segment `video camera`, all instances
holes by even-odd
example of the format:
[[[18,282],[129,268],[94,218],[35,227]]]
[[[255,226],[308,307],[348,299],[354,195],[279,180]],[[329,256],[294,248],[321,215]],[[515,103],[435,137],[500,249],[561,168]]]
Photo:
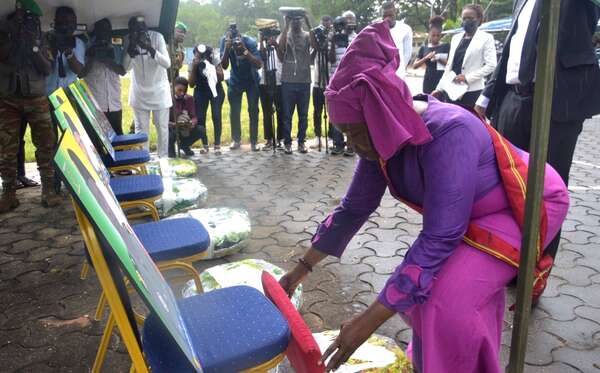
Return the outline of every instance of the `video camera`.
[[[279,10],[284,16],[284,17],[288,17],[292,19],[303,19],[306,15],[306,11],[304,8],[300,7],[280,7]]]
[[[328,33],[328,31],[326,27],[322,25],[319,25],[312,30],[316,40],[319,51],[323,51],[327,49]]]
[[[80,31],[82,32],[87,31],[87,25],[83,24],[65,25],[58,26],[53,24],[53,31],[48,34],[48,40],[52,48],[60,51],[64,51],[68,49],[74,49],[76,46],[76,42],[75,31]]]
[[[130,39],[130,44],[128,50],[128,52],[132,58],[138,55],[143,55],[147,54],[146,49],[147,46],[151,45],[151,41],[149,33],[143,16],[138,16],[132,22],[131,20],[129,26],[131,30]]]
[[[235,53],[238,57],[242,55],[244,50],[243,45],[241,34],[237,28],[237,24],[232,22],[229,26],[228,31],[230,37],[232,41],[232,46]]]
[[[346,31],[347,23],[346,18],[339,16],[335,18],[333,24],[334,30],[334,34],[332,38],[332,41],[335,47],[347,48],[349,44],[349,40],[348,35]]]

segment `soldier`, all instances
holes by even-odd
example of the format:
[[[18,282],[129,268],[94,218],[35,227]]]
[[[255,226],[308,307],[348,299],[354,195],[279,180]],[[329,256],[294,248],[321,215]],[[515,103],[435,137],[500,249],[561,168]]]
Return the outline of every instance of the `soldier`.
[[[22,117],[30,123],[32,140],[37,149],[35,153],[42,182],[42,195],[41,202],[44,207],[51,207],[60,204],[61,200],[53,188],[54,169],[51,162],[55,140],[46,92],[46,78],[50,73],[52,68],[46,46],[42,42],[40,19],[43,13],[34,0],[16,0],[16,12],[8,16],[7,20],[0,24],[0,119],[0,174],[3,185],[2,195],[0,199],[0,213],[8,212],[19,205],[15,190],[15,185],[17,174],[16,159],[19,146],[19,134]]]
[[[185,58],[185,49],[183,45],[187,31],[187,26],[182,22],[177,22],[175,26],[174,37],[174,49],[171,56],[171,70],[169,75],[170,79],[174,79],[179,76],[179,72],[183,65]]]

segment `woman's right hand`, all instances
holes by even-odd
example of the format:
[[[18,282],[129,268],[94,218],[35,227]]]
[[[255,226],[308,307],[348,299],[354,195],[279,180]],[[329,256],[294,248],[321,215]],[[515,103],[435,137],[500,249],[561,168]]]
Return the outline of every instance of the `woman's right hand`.
[[[308,273],[304,266],[298,264],[293,270],[287,273],[282,277],[280,278],[279,283],[286,293],[290,298],[300,283]]]

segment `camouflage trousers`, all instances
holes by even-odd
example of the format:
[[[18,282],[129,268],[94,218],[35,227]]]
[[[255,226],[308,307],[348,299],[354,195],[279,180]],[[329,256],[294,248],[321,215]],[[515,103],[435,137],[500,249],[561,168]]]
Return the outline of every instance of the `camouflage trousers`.
[[[0,176],[5,187],[15,185],[17,173],[17,155],[19,147],[21,121],[23,117],[29,124],[31,132],[31,139],[36,148],[35,155],[42,181],[47,180],[52,180],[54,176],[54,168],[52,161],[56,140],[55,133],[53,129],[49,105],[47,97],[42,96],[33,98],[8,97],[0,98]]]

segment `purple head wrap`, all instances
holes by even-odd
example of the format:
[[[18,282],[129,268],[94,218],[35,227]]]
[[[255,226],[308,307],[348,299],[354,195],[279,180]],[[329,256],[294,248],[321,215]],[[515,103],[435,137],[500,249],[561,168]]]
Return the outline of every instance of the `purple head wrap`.
[[[367,27],[353,40],[341,61],[325,92],[330,116],[332,122],[345,124],[366,123],[374,146],[381,158],[387,160],[407,144],[417,145],[431,141],[431,136],[421,117],[413,108],[412,96],[405,82],[395,74],[401,59],[391,36],[388,23],[384,21]]]

